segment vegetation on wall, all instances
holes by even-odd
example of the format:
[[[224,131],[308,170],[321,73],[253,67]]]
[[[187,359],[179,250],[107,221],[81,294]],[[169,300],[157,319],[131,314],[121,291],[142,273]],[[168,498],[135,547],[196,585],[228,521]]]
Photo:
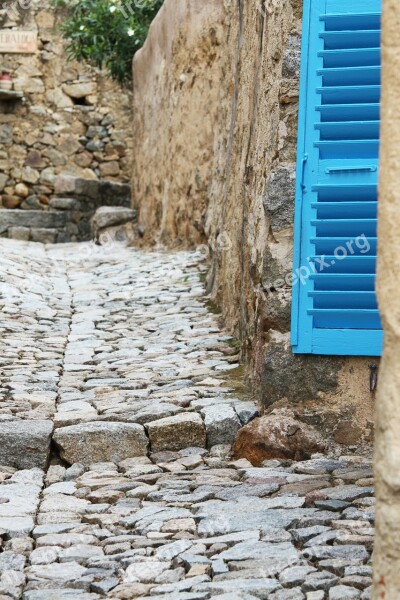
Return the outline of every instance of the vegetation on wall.
[[[70,57],[79,61],[85,61],[99,68],[106,68],[112,77],[122,84],[126,83],[132,78],[132,59],[136,51],[140,49],[146,38],[150,24],[163,3],[164,0],[52,0],[56,8],[64,7],[65,11],[60,28],[64,37],[67,41],[67,52]]]

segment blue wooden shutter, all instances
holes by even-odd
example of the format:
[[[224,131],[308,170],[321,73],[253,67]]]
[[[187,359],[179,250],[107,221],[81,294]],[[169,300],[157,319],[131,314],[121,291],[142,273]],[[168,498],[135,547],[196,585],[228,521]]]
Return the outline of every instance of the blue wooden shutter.
[[[380,50],[381,0],[306,0],[304,15],[296,204],[292,329],[293,352],[340,355],[381,355],[383,336],[375,292],[377,237],[377,195],[380,111]]]

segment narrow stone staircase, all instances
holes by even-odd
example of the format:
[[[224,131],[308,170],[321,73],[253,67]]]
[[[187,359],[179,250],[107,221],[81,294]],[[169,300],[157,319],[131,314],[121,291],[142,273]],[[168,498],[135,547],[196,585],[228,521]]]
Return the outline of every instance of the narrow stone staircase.
[[[43,206],[42,210],[31,210],[28,205],[25,209],[0,209],[0,236],[20,240],[47,243],[59,243],[87,241],[91,239],[91,221],[97,209],[101,207],[121,207],[130,208],[130,186],[105,180],[93,180],[59,175],[55,183],[55,195],[50,198],[48,206]]]

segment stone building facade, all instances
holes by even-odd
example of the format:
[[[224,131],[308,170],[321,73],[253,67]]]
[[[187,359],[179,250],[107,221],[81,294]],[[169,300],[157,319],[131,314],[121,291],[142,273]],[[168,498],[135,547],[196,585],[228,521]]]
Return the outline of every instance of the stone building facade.
[[[35,31],[39,37],[37,51],[30,54],[0,53],[0,69],[11,70],[16,98],[5,98],[0,95],[0,185],[1,207],[6,210],[51,212],[58,209],[60,202],[53,199],[57,178],[67,176],[87,180],[103,180],[119,183],[128,183],[130,179],[133,138],[131,132],[131,92],[122,89],[101,72],[84,64],[68,60],[61,33],[57,27],[64,17],[61,9],[56,11],[49,0],[32,0],[24,11],[22,7],[27,4],[15,1],[2,3],[0,14],[0,30],[5,31]],[[0,227],[1,235],[7,235],[6,223],[20,220],[23,227],[29,219],[26,215],[5,216],[3,212]],[[35,222],[52,224],[69,220],[63,215],[41,217],[35,214]],[[79,238],[79,214],[77,222],[70,224],[66,239]],[[81,213],[89,208],[83,205]]]
[[[152,26],[147,43],[134,59],[134,111],[135,141],[133,187],[134,204],[139,214],[139,222],[149,243],[208,244],[211,262],[207,283],[212,299],[220,307],[225,321],[240,340],[243,354],[256,392],[266,411],[288,409],[299,419],[315,426],[337,445],[358,448],[367,447],[372,438],[374,397],[370,390],[370,367],[377,359],[342,357],[293,355],[290,346],[290,318],[291,288],[285,282],[285,277],[292,272],[294,202],[302,12],[302,0],[263,3],[239,0],[167,0]],[[147,103],[142,101],[150,88],[153,100]]]

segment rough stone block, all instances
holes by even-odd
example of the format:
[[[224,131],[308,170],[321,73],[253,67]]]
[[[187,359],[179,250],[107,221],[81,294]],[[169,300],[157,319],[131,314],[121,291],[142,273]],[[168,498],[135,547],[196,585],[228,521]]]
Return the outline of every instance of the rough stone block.
[[[39,181],[40,175],[39,171],[29,166],[22,169],[22,176],[23,182],[31,184],[35,184]]]
[[[274,579],[265,578],[255,579],[243,579],[239,578],[231,581],[217,581],[198,584],[193,587],[192,591],[197,592],[207,592],[214,597],[224,594],[231,594],[235,592],[239,589],[244,593],[252,594],[253,595],[261,600],[265,600],[269,598],[270,594],[280,587],[280,584]]]
[[[283,166],[271,173],[266,185],[265,195],[263,200],[265,210],[269,219],[271,227],[273,231],[279,231],[293,226],[294,214],[295,184],[295,165]]]
[[[11,239],[28,241],[30,236],[30,229],[27,227],[10,227],[8,231],[8,237]]]
[[[17,537],[16,538],[24,537],[30,534],[33,529],[35,525],[34,520],[31,516],[22,516],[18,517],[12,516],[14,517],[0,517],[0,528],[6,531],[8,536],[11,538]]]
[[[16,195],[12,195],[4,194],[2,196],[2,206],[7,209],[13,209],[17,208],[21,205],[22,199],[22,198]]]
[[[114,244],[116,243],[125,246],[133,245],[134,242],[137,238],[138,233],[136,228],[133,223],[126,223],[128,224],[120,225],[104,229],[97,233],[93,236],[95,240],[99,245]]]
[[[256,417],[260,416],[259,408],[258,408],[257,404],[251,401],[235,401],[234,406],[236,412],[238,416],[242,426],[246,425]]]
[[[228,404],[218,404],[218,405],[206,407],[201,411],[203,416],[207,435],[207,444],[209,447],[221,444],[230,444],[234,442],[237,433],[241,426],[240,420],[232,406]]]
[[[111,206],[124,206],[128,208],[131,206],[131,186],[127,184],[122,184],[105,180],[101,180],[99,183],[99,196],[101,204]]]
[[[48,420],[22,421],[11,421],[0,423],[0,464],[11,466],[21,469],[30,469],[36,467],[43,469],[45,468],[49,457],[51,436],[53,428],[52,422]]]
[[[0,144],[9,145],[11,145],[13,140],[13,129],[12,125],[8,124],[2,124],[0,127]]]
[[[80,202],[74,198],[62,197],[56,197],[50,199],[49,204],[50,208],[60,210],[79,210],[80,206]]]
[[[71,464],[78,462],[87,465],[98,462],[119,462],[127,458],[147,455],[148,441],[143,426],[136,424],[131,424],[108,422],[90,422],[56,429],[53,437],[61,452],[61,457],[67,462]]]
[[[337,389],[339,372],[343,364],[343,358],[337,357],[294,355],[291,351],[289,334],[269,343],[265,355],[261,382],[262,386],[262,402],[267,408],[276,402],[285,398],[291,403],[298,405],[302,402],[313,400],[320,401],[320,393],[333,391]]]
[[[69,97],[77,99],[82,98],[89,95],[95,94],[97,90],[97,86],[96,82],[85,82],[81,83],[64,84],[62,87],[63,92],[69,96]]]
[[[134,210],[122,207],[114,207],[104,206],[97,209],[97,210],[93,218],[93,227],[95,232],[105,228],[117,225],[122,225],[133,221],[136,215]]]
[[[56,177],[54,184],[56,194],[60,194],[73,193],[75,190],[76,178],[72,176],[60,175]]]
[[[82,178],[77,178],[75,181],[75,191],[77,196],[85,197],[90,199],[94,199],[98,198],[99,192],[99,180],[86,179]]]
[[[203,421],[198,413],[182,413],[180,414],[151,422],[146,424],[148,430],[152,452],[158,452],[166,450],[179,450],[190,447],[206,447],[206,431]]]
[[[298,35],[290,35],[283,59],[282,72],[283,77],[288,78],[299,78],[300,69],[301,47],[301,37]]]
[[[66,589],[44,589],[25,591],[23,595],[23,600],[99,600],[99,595],[95,593],[85,592],[84,590],[76,589]]]
[[[0,173],[0,191],[3,191],[5,186],[6,186],[8,179],[8,175],[2,173],[1,175]]]
[[[57,239],[58,233],[57,229],[33,228],[31,230],[31,241],[35,242],[46,243],[55,243]]]
[[[33,210],[13,209],[15,210],[0,209],[0,229],[12,227],[27,227],[48,229],[49,228],[57,229],[66,227],[66,213],[62,212],[50,212],[39,210]]]
[[[71,242],[71,236],[66,232],[59,232],[57,239],[57,243],[67,243]]]
[[[100,172],[100,175],[103,177],[114,176],[118,176],[120,171],[119,165],[119,161],[109,161],[101,164],[99,168]]]
[[[276,458],[285,459],[305,460],[310,458],[312,454],[325,451],[325,444],[316,430],[311,426],[296,420],[289,411],[275,411],[277,412],[256,419],[240,430],[234,445],[234,452],[235,458],[245,458],[256,466],[260,466],[263,461]]]
[[[345,585],[339,585],[330,589],[329,594],[329,600],[345,600],[343,599],[349,600],[353,598],[355,599],[359,598],[359,590]]]

